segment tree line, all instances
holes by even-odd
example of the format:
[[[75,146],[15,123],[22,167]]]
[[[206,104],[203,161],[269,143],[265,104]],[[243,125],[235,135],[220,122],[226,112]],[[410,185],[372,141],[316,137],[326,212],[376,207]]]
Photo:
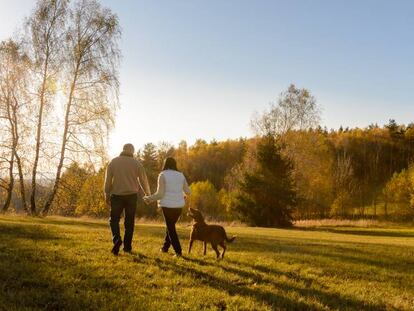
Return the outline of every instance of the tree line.
[[[191,184],[192,194],[188,203],[192,207],[199,208],[210,218],[226,221],[240,220],[249,224],[264,226],[288,226],[295,219],[346,218],[383,218],[401,220],[412,220],[414,215],[414,167],[410,165],[414,155],[414,125],[399,125],[393,120],[384,126],[373,125],[363,128],[329,130],[320,127],[317,123],[318,108],[308,110],[314,121],[301,128],[306,122],[299,121],[289,129],[263,124],[263,119],[278,118],[277,108],[266,112],[251,121],[258,132],[256,137],[228,140],[219,142],[200,140],[189,146],[184,140],[176,146],[164,142],[159,144],[147,143],[135,154],[146,169],[151,189],[156,190],[157,176],[166,157],[173,156]],[[108,211],[104,205],[102,191],[104,175],[104,167],[97,171],[90,167],[74,164],[62,174],[62,182],[53,211],[65,215],[107,216]],[[140,202],[138,208],[138,217],[157,218],[156,206],[148,206]],[[303,92],[292,85],[287,92]],[[296,103],[306,101],[302,97],[307,92],[295,99]],[[283,119],[295,117],[283,115]],[[282,93],[281,97],[287,97],[286,93]],[[276,103],[273,108],[278,107],[280,103]],[[289,110],[296,115],[295,109]]]

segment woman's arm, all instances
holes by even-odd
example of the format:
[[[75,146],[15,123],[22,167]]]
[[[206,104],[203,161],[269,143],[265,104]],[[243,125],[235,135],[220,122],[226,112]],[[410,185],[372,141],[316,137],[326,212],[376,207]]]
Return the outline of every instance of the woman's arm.
[[[159,174],[158,179],[158,184],[156,193],[155,193],[152,195],[146,197],[146,199],[150,201],[154,201],[159,200],[163,198],[165,193],[165,176],[164,178],[163,174]]]

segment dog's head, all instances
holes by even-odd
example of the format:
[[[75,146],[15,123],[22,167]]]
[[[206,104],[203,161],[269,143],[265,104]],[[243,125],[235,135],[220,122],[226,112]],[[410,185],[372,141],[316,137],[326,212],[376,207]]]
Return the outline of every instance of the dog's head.
[[[192,218],[193,218],[196,223],[204,223],[204,219],[200,211],[196,209],[190,208],[189,209],[187,215]]]

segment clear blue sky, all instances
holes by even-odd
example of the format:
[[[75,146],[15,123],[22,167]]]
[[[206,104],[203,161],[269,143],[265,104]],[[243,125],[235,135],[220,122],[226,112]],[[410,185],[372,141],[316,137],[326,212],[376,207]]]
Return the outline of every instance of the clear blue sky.
[[[104,4],[110,7],[118,14],[123,29],[121,79],[121,109],[118,113],[116,128],[111,139],[111,154],[116,153],[124,142],[129,141],[139,146],[146,142],[166,141],[176,143],[183,138],[192,143],[196,138],[223,139],[251,135],[249,121],[254,111],[261,111],[291,83],[310,89],[323,109],[322,124],[334,129],[341,125],[364,127],[371,123],[385,124],[391,117],[404,124],[414,120],[414,18],[414,1],[408,0],[386,1],[350,0],[253,1],[247,0],[169,1],[103,0]],[[30,11],[34,1],[24,0],[7,1],[0,0],[0,39],[5,38]]]

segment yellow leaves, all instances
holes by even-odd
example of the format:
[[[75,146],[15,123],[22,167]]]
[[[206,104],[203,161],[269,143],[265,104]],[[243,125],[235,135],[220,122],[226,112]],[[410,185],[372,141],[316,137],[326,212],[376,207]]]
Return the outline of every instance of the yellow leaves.
[[[218,204],[218,198],[217,191],[214,186],[211,182],[207,180],[207,181],[196,182],[191,184],[190,188],[191,190],[190,203],[190,207],[198,209],[205,211],[209,211],[216,208],[215,206]]]
[[[84,183],[80,192],[79,201],[76,211],[76,215],[85,215],[97,217],[102,216],[106,216],[108,212],[107,207],[105,203],[103,191],[104,176],[104,172],[102,169],[99,173],[91,175]]]
[[[46,90],[50,91],[49,92],[54,94],[57,93],[58,89],[58,84],[57,80],[53,77],[48,77],[46,80]]]
[[[403,170],[398,173],[396,172],[388,182],[384,188],[383,193],[386,198],[388,202],[396,203],[398,207],[398,213],[406,215],[407,214],[414,215],[414,166],[412,166],[407,170]]]

